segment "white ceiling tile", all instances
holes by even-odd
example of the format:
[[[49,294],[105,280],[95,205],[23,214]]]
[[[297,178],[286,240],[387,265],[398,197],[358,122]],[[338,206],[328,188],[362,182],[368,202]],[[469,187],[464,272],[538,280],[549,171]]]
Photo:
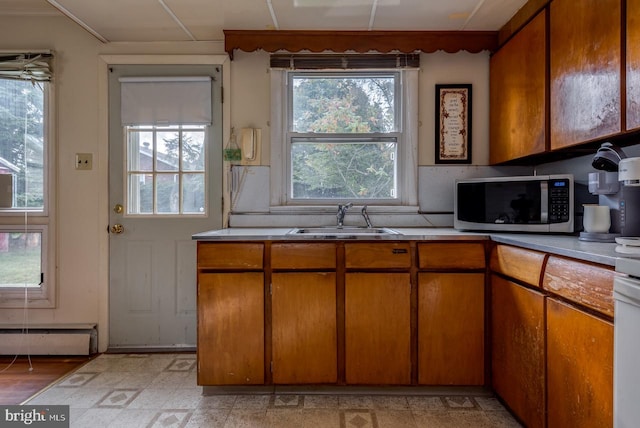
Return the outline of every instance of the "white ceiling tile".
[[[368,28],[370,15],[374,0],[272,0],[273,7],[281,30],[364,30]]]

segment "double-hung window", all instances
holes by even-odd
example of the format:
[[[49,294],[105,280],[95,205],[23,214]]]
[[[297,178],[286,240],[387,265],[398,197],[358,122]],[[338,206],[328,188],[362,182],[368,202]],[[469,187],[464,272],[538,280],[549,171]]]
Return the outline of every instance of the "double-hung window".
[[[272,205],[319,205],[345,201],[383,205],[409,205],[415,201],[415,185],[411,185],[416,169],[416,135],[417,121],[415,117],[417,97],[417,56],[398,55],[297,56],[284,58],[274,55],[271,61],[273,78],[281,85],[280,94],[276,98],[282,107],[272,104],[279,113],[281,121],[276,121],[280,131],[276,130],[276,141],[280,140],[284,143],[272,153],[272,167],[284,171],[276,185]]]
[[[54,271],[53,214],[50,207],[53,187],[51,166],[53,157],[51,135],[51,119],[52,92],[50,64],[51,53],[37,54],[0,54],[0,307],[21,307],[27,303],[33,307],[55,307]]]

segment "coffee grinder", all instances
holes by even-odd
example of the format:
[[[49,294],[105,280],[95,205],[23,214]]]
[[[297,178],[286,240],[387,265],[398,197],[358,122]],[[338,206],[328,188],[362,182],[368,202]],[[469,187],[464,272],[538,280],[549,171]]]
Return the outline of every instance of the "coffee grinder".
[[[611,226],[608,233],[593,233],[581,232],[579,239],[585,241],[608,242],[614,242],[616,237],[620,236],[621,229],[620,206],[620,198],[619,163],[627,157],[623,150],[606,141],[597,151],[592,161],[592,166],[599,171],[588,174],[588,189],[591,194],[598,196],[598,204],[608,206],[610,210],[611,222]]]

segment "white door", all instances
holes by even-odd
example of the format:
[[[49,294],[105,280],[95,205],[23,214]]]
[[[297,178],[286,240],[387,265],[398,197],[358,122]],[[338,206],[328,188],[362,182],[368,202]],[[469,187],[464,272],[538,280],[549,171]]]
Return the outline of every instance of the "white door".
[[[196,348],[196,243],[190,239],[193,233],[222,227],[222,179],[222,114],[221,97],[222,67],[213,65],[124,65],[110,67],[109,88],[109,140],[110,254],[109,349],[149,349]],[[173,123],[139,126],[122,126],[120,78],[134,76],[210,76],[212,80],[212,125],[180,125]]]

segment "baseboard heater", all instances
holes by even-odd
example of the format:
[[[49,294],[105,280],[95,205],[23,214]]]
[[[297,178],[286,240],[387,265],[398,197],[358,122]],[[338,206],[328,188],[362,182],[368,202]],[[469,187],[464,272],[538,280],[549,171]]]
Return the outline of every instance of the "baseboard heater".
[[[97,353],[97,332],[95,324],[75,324],[29,325],[27,330],[23,325],[12,325],[0,324],[0,355],[88,355]]]

